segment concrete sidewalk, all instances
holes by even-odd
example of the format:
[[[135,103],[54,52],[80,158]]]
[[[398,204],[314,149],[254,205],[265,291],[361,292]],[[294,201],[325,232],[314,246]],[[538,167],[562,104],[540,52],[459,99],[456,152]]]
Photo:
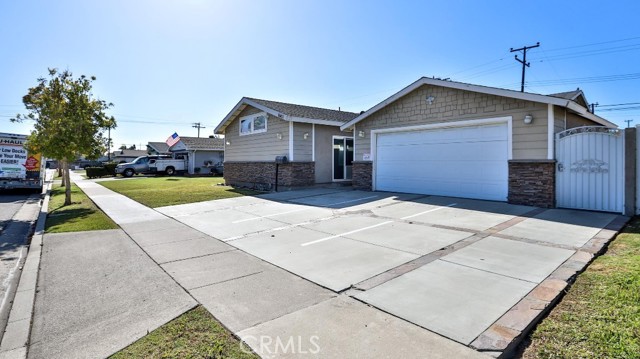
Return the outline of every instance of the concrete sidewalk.
[[[291,339],[308,343],[314,337],[318,337],[322,356],[326,353],[341,353],[343,357],[393,357],[397,352],[408,358],[422,358],[426,355],[432,358],[487,358],[483,354],[357,301],[337,294],[246,253],[95,183],[74,175],[73,181],[108,215],[161,267],[229,329],[238,334],[263,355],[268,355],[271,348],[262,348],[253,342],[267,336],[275,344],[279,339],[284,343]],[[308,356],[310,351],[298,348],[300,352],[280,353],[284,356]],[[291,331],[288,323],[298,323],[299,330]]]
[[[197,302],[159,268],[122,230],[98,231],[50,234],[44,236],[41,262],[28,357],[45,359],[60,358],[104,358],[120,350],[155,329],[195,306]]]

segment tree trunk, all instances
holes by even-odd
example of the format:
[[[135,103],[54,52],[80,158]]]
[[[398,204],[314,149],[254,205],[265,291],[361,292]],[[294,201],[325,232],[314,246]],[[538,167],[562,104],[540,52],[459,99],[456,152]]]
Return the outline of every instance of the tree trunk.
[[[65,173],[64,169],[65,167],[65,163],[63,160],[59,160],[59,174],[61,178],[61,183],[60,187],[64,187],[65,185]]]
[[[65,163],[64,168],[64,175],[63,184],[64,182],[66,188],[65,191],[65,201],[63,205],[64,206],[71,205],[72,201],[71,200],[71,183],[69,174],[70,172],[70,168],[68,161],[65,160],[64,163]]]

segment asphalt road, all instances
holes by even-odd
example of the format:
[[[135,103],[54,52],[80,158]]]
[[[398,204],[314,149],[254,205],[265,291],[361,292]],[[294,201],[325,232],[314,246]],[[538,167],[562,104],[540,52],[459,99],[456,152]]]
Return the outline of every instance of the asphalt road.
[[[0,330],[4,331],[12,297],[15,293],[9,289],[17,285],[17,278],[16,273],[20,263],[26,254],[26,245],[32,230],[32,225],[36,221],[40,208],[40,196],[27,191],[0,191]]]

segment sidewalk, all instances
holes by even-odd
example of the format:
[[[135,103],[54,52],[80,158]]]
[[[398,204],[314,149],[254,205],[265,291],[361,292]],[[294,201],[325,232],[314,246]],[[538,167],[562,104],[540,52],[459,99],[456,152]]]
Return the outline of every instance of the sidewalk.
[[[399,353],[404,357],[455,358],[487,358],[483,354],[368,306],[360,302],[321,287],[237,249],[98,184],[73,174],[72,180],[109,216],[114,220],[135,243],[180,285],[229,329],[252,344],[266,336],[272,341],[281,340],[285,346],[289,339],[308,343],[315,337],[321,338],[322,356],[329,353],[347,358],[365,354],[369,357],[396,357]],[[309,351],[285,355],[309,357]],[[273,327],[282,327],[275,339]],[[293,321],[298,324],[295,329],[285,323]]]

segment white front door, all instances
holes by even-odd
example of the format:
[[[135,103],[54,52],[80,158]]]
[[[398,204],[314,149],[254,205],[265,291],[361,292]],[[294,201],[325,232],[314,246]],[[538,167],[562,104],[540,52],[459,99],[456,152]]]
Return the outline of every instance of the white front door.
[[[377,134],[376,142],[375,169],[375,190],[448,196],[503,201],[507,201],[508,187],[509,132],[507,123],[398,132]]]

